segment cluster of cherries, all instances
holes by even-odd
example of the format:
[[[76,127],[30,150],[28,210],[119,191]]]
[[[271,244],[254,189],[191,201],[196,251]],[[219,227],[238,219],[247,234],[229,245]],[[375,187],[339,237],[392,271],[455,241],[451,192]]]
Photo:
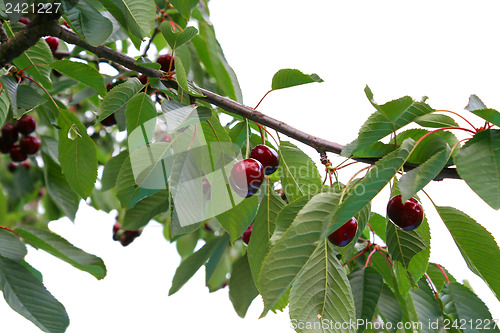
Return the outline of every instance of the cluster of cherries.
[[[8,169],[13,173],[18,167],[19,163],[27,169],[29,169],[30,165],[28,161],[26,161],[29,155],[33,155],[37,153],[41,146],[41,142],[39,138],[29,135],[36,130],[36,122],[34,118],[30,116],[24,115],[17,121],[16,125],[8,123],[1,129],[0,146],[0,153],[9,154],[12,161],[8,166]],[[21,136],[23,137],[19,140]]]
[[[116,222],[113,227],[113,240],[118,241],[119,241],[121,245],[125,247],[132,243],[135,239],[136,238],[140,236],[142,232],[142,229],[132,230],[123,230],[118,222]]]
[[[171,72],[175,70],[174,58],[173,54],[164,54],[157,57],[159,58],[155,61],[161,65],[161,70],[165,72]],[[139,76],[139,81],[145,86],[148,82],[148,77],[144,74],[143,74]]]
[[[263,181],[265,175],[269,175],[275,172],[279,165],[279,156],[275,150],[263,144],[254,147],[250,154],[250,158],[237,162],[233,165],[229,179],[230,184],[233,190],[239,195],[246,198],[250,197],[256,193]]]

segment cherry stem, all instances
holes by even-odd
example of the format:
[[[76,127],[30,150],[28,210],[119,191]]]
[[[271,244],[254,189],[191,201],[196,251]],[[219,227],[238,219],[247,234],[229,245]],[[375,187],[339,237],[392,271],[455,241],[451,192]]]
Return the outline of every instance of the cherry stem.
[[[443,268],[440,264],[436,264],[436,265],[440,270],[444,276],[447,283],[450,283],[449,279],[446,273]]]
[[[365,170],[366,170],[374,166],[375,165],[368,165],[357,172],[352,176],[344,187],[344,189],[342,191],[341,197],[339,202],[341,203],[345,194],[347,187],[352,181],[356,176]]]
[[[353,257],[344,264],[345,265],[349,263],[365,253],[368,248],[369,245],[368,245],[355,256]]]
[[[425,276],[428,283],[431,288],[434,295],[436,299],[439,299],[439,296],[437,292],[436,288],[434,284],[427,273],[424,273],[424,277]]]
[[[464,117],[458,113],[453,111],[447,110],[436,110],[436,112],[446,112],[451,113],[459,117],[469,124],[472,128],[474,128],[475,131],[476,129],[476,127]]]
[[[367,223],[368,226],[371,231],[373,238],[373,242],[371,243],[375,243],[375,234],[374,230],[370,224],[371,223]]]
[[[7,227],[1,226],[0,225],[0,229],[3,229],[14,233],[16,232],[12,229]]]
[[[366,261],[365,266],[366,268],[370,262],[372,256],[376,251],[377,253],[378,247],[378,245],[375,245],[373,249],[370,253]]]
[[[270,90],[265,93],[265,94],[254,108],[255,109],[257,109],[261,103],[265,98],[272,90]]]

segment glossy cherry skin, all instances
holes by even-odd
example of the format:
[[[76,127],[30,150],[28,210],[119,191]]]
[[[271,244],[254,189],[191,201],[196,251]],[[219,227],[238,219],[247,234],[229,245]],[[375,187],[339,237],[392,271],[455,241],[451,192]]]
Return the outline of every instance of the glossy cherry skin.
[[[11,162],[8,165],[8,170],[13,173],[14,172],[15,172],[19,165],[17,163]]]
[[[243,234],[241,238],[244,243],[248,245],[250,240],[251,234],[253,230],[253,224],[251,224],[246,230]]]
[[[411,198],[403,204],[401,199],[401,195],[397,195],[390,199],[387,205],[387,214],[390,220],[397,226],[402,229],[407,231],[412,230],[418,228],[421,224],[423,220],[424,216],[424,211],[422,205],[415,198]]]
[[[148,77],[146,75],[142,74],[142,75],[138,77],[140,78],[138,78],[140,82],[144,85],[146,85],[148,82]]]
[[[5,153],[3,154],[8,154],[13,144],[13,143],[6,141],[4,137],[0,137],[0,152]]]
[[[114,114],[111,114],[111,115],[105,118],[101,121],[102,125],[107,127],[115,125],[117,122]]]
[[[57,49],[59,45],[59,39],[56,37],[49,37],[45,39],[45,40],[49,46],[52,52],[55,52]]]
[[[235,163],[232,168],[230,178],[230,184],[235,192],[239,195],[243,197],[249,197],[256,193],[258,189],[262,183],[264,176],[264,172],[262,164],[258,161],[252,158],[249,158]]]
[[[254,147],[250,153],[250,157],[255,159],[259,161],[263,165],[266,175],[270,175],[276,171],[279,165],[279,156],[275,150],[265,145],[260,144]]]
[[[22,162],[26,160],[28,156],[27,155],[22,149],[19,145],[13,145],[9,152],[10,154],[11,160],[15,162]]]
[[[6,124],[2,129],[1,131],[3,139],[8,143],[13,143],[17,141],[19,137],[19,133],[17,128],[14,125],[10,124]]]
[[[353,217],[347,222],[338,229],[329,235],[328,238],[330,242],[339,247],[343,247],[347,245],[352,241],[356,234],[358,225],[357,220]]]
[[[36,127],[36,122],[34,118],[30,116],[26,115],[23,115],[17,122],[16,127],[19,132],[25,135],[27,135],[35,131]]]
[[[122,246],[127,246],[131,243],[139,236],[140,236],[141,232],[140,230],[125,230],[121,236],[119,241]]]
[[[160,64],[161,66],[161,70],[166,72],[172,71],[175,69],[174,62],[174,60],[172,54],[164,54],[166,55],[161,55],[157,58],[156,62]]]
[[[21,149],[27,154],[30,155],[36,154],[40,148],[41,144],[41,142],[38,138],[30,136],[26,136],[21,139],[20,144]]]
[[[32,21],[28,18],[26,17],[22,17],[20,18],[19,18],[18,22],[22,23],[26,25],[30,23]]]

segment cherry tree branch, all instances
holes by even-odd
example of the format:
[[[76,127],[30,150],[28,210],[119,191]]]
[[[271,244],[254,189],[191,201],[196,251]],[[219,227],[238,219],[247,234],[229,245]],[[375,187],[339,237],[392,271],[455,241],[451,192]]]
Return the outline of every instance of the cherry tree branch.
[[[285,123],[239,103],[228,98],[221,96],[203,88],[199,88],[200,92],[205,96],[200,98],[223,109],[227,112],[238,115],[273,129],[309,146],[314,148],[321,154],[328,152],[340,154],[344,147],[343,145],[320,138],[297,129]],[[96,55],[100,58],[104,58],[121,65],[131,70],[137,71],[149,77],[163,77],[163,72],[136,64],[136,59],[105,46],[101,45],[96,47],[88,44],[72,31],[64,28],[57,24],[47,25],[43,25],[44,30],[39,32],[37,36],[51,35],[59,38],[70,44],[76,45]],[[444,168],[434,180],[441,180],[446,178],[461,179],[455,168]],[[358,158],[354,157],[353,159],[364,163],[373,164],[379,159],[373,158]],[[405,172],[418,167],[418,165],[407,163],[404,167]],[[24,51],[29,43],[19,43],[19,49],[17,50],[19,54]],[[165,84],[171,88],[177,88],[177,83],[174,81],[166,81]],[[25,35],[19,36],[15,35],[17,39],[27,39]],[[2,58],[2,49],[4,45],[0,45],[0,61]],[[30,44],[32,40],[30,37]]]

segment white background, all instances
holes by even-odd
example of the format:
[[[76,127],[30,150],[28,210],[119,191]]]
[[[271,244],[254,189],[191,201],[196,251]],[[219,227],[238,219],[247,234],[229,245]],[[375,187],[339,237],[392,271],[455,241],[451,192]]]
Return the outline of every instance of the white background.
[[[407,95],[417,99],[428,95],[431,107],[462,112],[480,126],[482,122],[463,111],[470,94],[477,94],[488,107],[500,109],[500,71],[498,36],[500,31],[499,6],[496,1],[307,1],[247,1],[211,0],[212,18],[220,42],[228,60],[238,75],[247,105],[254,106],[269,88],[273,74],[281,68],[297,68],[306,73],[318,73],[326,82],[272,92],[261,105],[259,110],[312,134],[344,144],[354,139],[360,126],[373,111],[363,92],[365,85],[369,85],[379,103]],[[71,319],[68,333],[107,332],[197,332],[206,331],[231,332],[290,332],[287,313],[269,315],[263,319],[257,319],[262,309],[261,299],[254,300],[245,320],[237,317],[227,296],[227,289],[211,294],[204,287],[204,272],[202,268],[175,296],[167,296],[175,269],[180,262],[175,247],[163,239],[160,226],[153,221],[133,244],[125,248],[110,239],[114,216],[92,211],[83,205],[74,225],[65,219],[51,223],[50,228],[79,247],[104,259],[109,275],[101,282],[44,253],[30,249],[27,260],[44,274],[45,285],[66,307]],[[476,291],[491,309],[494,318],[500,318],[500,305],[485,285],[468,270],[455,245],[428,200],[421,196],[433,232],[431,261],[442,263],[458,280],[468,279]],[[428,185],[428,191],[437,204],[457,207],[476,219],[499,240],[500,234],[500,214],[481,201],[462,181],[448,180]],[[0,332],[30,333],[40,331],[0,300]],[[374,203],[374,210],[383,214],[389,193],[383,191]],[[344,169],[343,179],[347,180],[356,170]],[[320,158],[312,149],[306,149],[317,162]],[[332,161],[341,161],[331,155]]]

